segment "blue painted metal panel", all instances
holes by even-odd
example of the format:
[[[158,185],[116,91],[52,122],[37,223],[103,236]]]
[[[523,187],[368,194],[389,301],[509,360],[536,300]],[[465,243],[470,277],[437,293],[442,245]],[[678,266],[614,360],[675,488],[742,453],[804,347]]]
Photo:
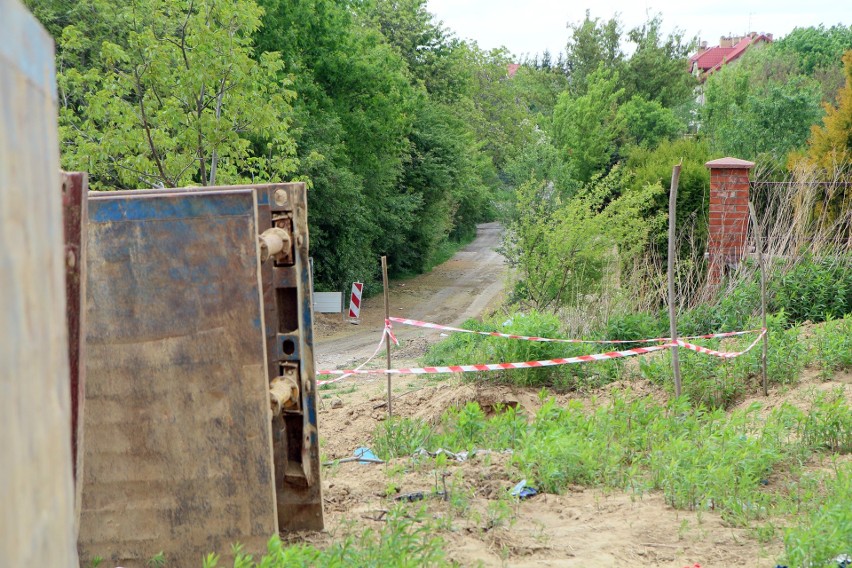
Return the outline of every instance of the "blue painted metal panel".
[[[207,552],[227,552],[232,542],[242,542],[252,554],[262,551],[269,536],[278,531],[261,283],[257,244],[258,229],[255,191],[244,189],[204,193],[179,191],[143,194],[91,194],[88,236],[88,363],[84,438],[85,458],[80,548],[84,564],[97,554],[113,565],[142,563],[162,550],[171,566],[191,566]]]

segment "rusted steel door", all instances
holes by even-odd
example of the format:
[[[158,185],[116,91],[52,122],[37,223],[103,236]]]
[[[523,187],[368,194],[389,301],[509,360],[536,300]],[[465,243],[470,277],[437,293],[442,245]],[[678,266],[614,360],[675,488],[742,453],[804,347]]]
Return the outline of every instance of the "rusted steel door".
[[[161,549],[175,566],[194,565],[204,552],[226,552],[231,543],[239,541],[256,554],[279,528],[323,528],[311,327],[308,245],[304,183],[240,187],[95,193],[89,194],[87,371],[83,505],[80,544],[82,561],[98,555],[126,566],[139,565]],[[294,386],[295,395],[272,416],[268,382],[284,379]],[[266,260],[259,237],[273,228],[283,238],[281,250]]]

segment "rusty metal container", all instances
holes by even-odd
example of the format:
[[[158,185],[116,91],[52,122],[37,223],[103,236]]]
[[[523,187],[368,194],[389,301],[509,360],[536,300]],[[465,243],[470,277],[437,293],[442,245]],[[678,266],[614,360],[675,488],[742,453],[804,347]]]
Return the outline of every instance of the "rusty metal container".
[[[82,507],[79,549],[84,564],[96,555],[126,567],[141,566],[162,549],[169,566],[197,566],[206,552],[222,553],[226,562],[231,543],[241,542],[251,554],[263,552],[267,539],[280,529],[319,529],[323,527],[312,337],[305,184],[274,184],[237,187],[90,193],[88,203],[85,402]],[[293,399],[271,411],[270,383],[277,379],[295,387]]]

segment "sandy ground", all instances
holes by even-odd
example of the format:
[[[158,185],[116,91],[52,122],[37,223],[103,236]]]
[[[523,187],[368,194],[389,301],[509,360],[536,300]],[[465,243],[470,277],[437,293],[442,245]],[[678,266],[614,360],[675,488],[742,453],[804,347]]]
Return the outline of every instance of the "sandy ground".
[[[783,548],[778,540],[762,545],[746,530],[727,527],[717,513],[678,511],[666,505],[659,494],[632,495],[576,486],[564,495],[541,495],[513,504],[511,514],[491,515],[498,497],[519,481],[508,477],[503,454],[483,454],[462,463],[450,463],[447,472],[455,490],[465,495],[471,509],[463,516],[439,499],[428,501],[430,514],[451,516],[453,529],[444,533],[447,557],[463,565],[596,567],[605,566],[704,567],[773,567]],[[401,316],[454,325],[498,304],[507,269],[494,248],[499,245],[500,226],[484,225],[476,241],[428,275],[392,284],[391,307]],[[327,529],[324,533],[293,534],[287,538],[324,546],[350,530],[381,526],[381,514],[393,506],[396,494],[442,488],[432,462],[419,462],[413,458],[402,458],[380,465],[345,463],[323,468],[323,487]],[[369,445],[376,426],[386,418],[386,381],[382,376],[362,376],[346,379],[322,390],[319,417],[322,454],[325,460],[349,457],[356,448]],[[475,400],[487,411],[498,404],[520,406],[532,414],[540,403],[536,390],[463,383],[458,376],[394,376],[394,414],[436,422],[447,408]],[[355,326],[325,316],[318,327],[317,368],[350,367],[363,362],[374,350],[381,334],[383,315],[381,296],[365,301],[361,325]],[[825,383],[814,375],[807,376],[797,388],[772,391],[768,401],[759,396],[742,402],[742,406],[759,399],[771,408],[786,400],[801,400],[808,391],[843,386],[852,400],[852,376],[845,374]],[[438,339],[438,332],[396,327],[402,345],[393,351],[394,366],[415,366],[429,343]],[[666,397],[664,393],[640,379],[612,384],[595,394],[600,402],[613,390],[629,388],[636,396]],[[557,396],[560,403],[585,396],[577,393]],[[374,365],[382,367],[384,351]],[[414,511],[423,503],[410,503]]]

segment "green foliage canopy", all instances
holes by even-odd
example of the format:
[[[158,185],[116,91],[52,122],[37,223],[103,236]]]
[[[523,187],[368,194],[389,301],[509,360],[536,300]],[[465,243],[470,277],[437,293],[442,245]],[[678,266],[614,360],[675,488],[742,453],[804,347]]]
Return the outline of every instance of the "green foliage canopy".
[[[61,31],[58,81],[60,100],[60,132],[63,167],[89,171],[92,188],[123,188],[226,184],[284,179],[295,170],[295,142],[289,131],[294,93],[280,73],[283,63],[276,52],[254,59],[252,35],[260,25],[261,10],[250,0],[210,1],[206,0],[88,0],[80,3],[114,24],[111,35],[91,35],[83,24],[67,24]],[[112,28],[105,23],[95,29]]]

